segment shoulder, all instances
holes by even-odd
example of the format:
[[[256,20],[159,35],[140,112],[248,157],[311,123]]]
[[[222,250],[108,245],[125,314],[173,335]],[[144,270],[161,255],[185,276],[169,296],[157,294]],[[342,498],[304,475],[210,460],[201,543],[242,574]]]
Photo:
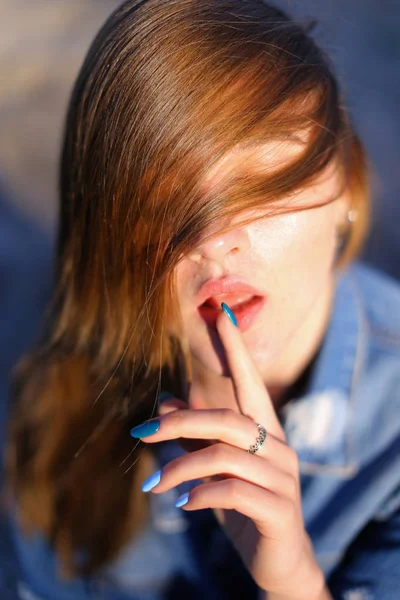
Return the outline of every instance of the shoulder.
[[[348,273],[357,306],[358,324],[357,358],[353,375],[353,387],[351,405],[355,421],[353,422],[354,446],[358,448],[358,457],[369,463],[380,455],[382,460],[381,469],[385,470],[383,465],[391,465],[395,459],[399,441],[398,412],[400,397],[400,284],[388,275],[360,262],[356,262],[349,268]],[[389,477],[393,484],[398,482],[398,477]]]
[[[372,343],[389,351],[391,350],[400,357],[400,283],[385,273],[356,260],[349,269],[348,273],[364,323]]]

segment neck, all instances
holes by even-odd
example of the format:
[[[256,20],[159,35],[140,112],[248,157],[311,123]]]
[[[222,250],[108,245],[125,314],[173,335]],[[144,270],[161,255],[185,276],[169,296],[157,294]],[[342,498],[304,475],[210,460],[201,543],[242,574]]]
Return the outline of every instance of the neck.
[[[289,343],[282,354],[275,360],[273,365],[266,365],[259,370],[274,405],[278,411],[291,397],[299,395],[307,384],[312,365],[321,345],[329,320],[334,289],[334,280],[332,276],[307,317]],[[192,388],[194,396],[207,398],[208,408],[230,407],[235,404],[234,388],[230,378],[215,373],[207,369],[193,358],[192,364],[193,372]],[[205,408],[202,406],[193,406],[193,408]]]

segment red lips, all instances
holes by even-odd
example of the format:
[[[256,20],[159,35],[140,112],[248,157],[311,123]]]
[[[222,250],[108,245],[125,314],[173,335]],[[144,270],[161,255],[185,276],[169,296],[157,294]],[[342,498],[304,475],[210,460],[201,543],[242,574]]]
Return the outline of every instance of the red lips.
[[[239,329],[244,332],[249,328],[265,304],[266,298],[260,291],[238,278],[230,277],[216,280],[210,280],[203,285],[197,297],[199,315],[208,325],[215,328],[216,320],[221,311],[221,302],[225,302],[233,311],[237,320]]]
[[[212,279],[203,284],[196,298],[197,302],[196,303],[198,307],[208,299],[223,294],[233,294],[237,295],[242,294],[249,294],[253,296],[263,296],[263,293],[237,277],[226,277],[219,279]]]

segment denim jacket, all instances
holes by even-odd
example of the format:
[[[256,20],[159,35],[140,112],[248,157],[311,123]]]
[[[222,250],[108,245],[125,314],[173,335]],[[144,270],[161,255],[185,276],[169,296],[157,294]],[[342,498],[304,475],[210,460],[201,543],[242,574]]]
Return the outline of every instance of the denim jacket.
[[[345,272],[337,276],[330,322],[304,395],[285,404],[282,421],[289,444],[299,455],[304,522],[312,541],[315,554],[333,598],[343,600],[393,600],[400,596],[400,286],[389,277],[355,261]],[[21,600],[164,600],[186,598],[224,600],[257,598],[259,591],[210,510],[186,512],[174,507],[174,499],[200,482],[191,481],[161,495],[150,494],[151,519],[141,534],[125,547],[113,564],[95,577],[64,583],[56,577],[57,559],[41,535],[26,540],[12,521],[11,526],[21,568],[19,591]],[[159,468],[184,451],[174,441],[157,444],[156,456]]]

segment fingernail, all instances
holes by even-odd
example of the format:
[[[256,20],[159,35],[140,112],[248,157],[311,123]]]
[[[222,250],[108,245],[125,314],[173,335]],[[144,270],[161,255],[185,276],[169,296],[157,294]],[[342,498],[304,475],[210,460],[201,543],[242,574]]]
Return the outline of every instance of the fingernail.
[[[159,470],[154,473],[147,479],[144,481],[141,488],[143,492],[147,492],[154,488],[160,481],[161,477],[161,470]]]
[[[180,496],[176,501],[174,505],[178,508],[183,506],[188,503],[189,497],[189,493],[187,492]]]
[[[174,397],[174,396],[171,392],[165,391],[161,391],[158,395],[157,400],[159,404],[166,400],[167,400]]]
[[[131,429],[130,435],[135,438],[141,438],[146,437],[152,435],[157,432],[160,426],[160,419],[155,419],[146,422],[142,424]]]
[[[233,312],[226,303],[222,302],[221,305],[221,306],[225,313],[230,319],[235,326],[238,327],[237,319],[236,318]]]

